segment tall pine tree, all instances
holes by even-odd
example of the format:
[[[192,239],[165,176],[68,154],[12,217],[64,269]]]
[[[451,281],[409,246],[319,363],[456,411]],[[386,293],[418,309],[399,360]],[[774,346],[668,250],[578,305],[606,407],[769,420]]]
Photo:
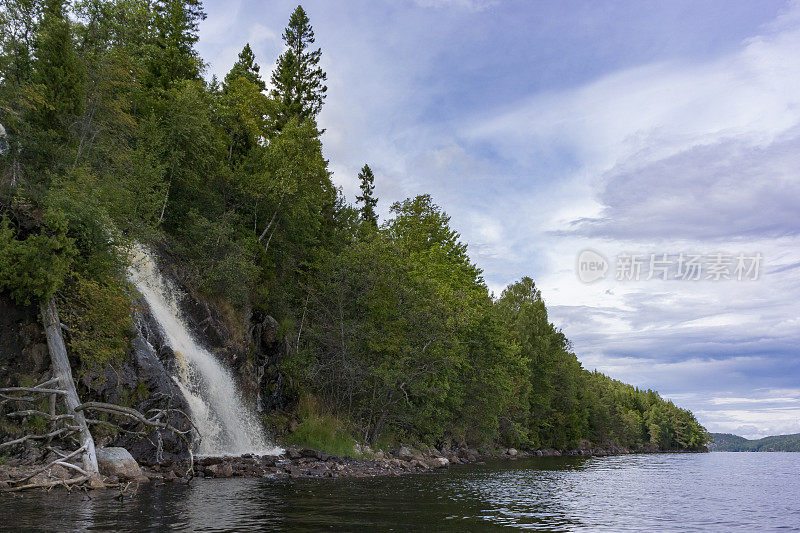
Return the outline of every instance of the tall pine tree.
[[[255,56],[248,42],[239,54],[237,61],[225,77],[225,86],[229,85],[232,81],[241,76],[254,84],[263,92],[266,88],[266,83],[260,78],[260,67],[255,61]]]
[[[357,197],[357,201],[363,204],[360,210],[361,217],[366,222],[371,224],[376,227],[378,218],[375,209],[378,199],[373,196],[374,190],[374,176],[370,167],[366,163],[358,175],[360,182],[361,195]]]
[[[199,23],[207,18],[200,0],[156,0],[153,7],[157,16],[154,22],[156,33],[154,52],[150,64],[152,84],[163,89],[169,88],[175,81],[199,78],[203,63],[194,47],[198,39]]]
[[[34,81],[43,89],[43,104],[38,106],[37,121],[42,129],[59,132],[65,140],[69,125],[82,110],[85,92],[84,81],[84,70],[76,51],[69,20],[65,13],[63,0],[48,0],[45,4],[41,26],[35,45]]]
[[[276,129],[281,130],[286,123],[294,117],[301,122],[309,118],[315,118],[321,109],[327,89],[325,84],[326,74],[319,65],[322,49],[310,50],[310,46],[315,42],[314,34],[307,15],[302,6],[298,6],[292,14],[288,25],[283,35],[283,40],[288,48],[279,58],[271,79],[273,87],[272,95],[279,103]]]

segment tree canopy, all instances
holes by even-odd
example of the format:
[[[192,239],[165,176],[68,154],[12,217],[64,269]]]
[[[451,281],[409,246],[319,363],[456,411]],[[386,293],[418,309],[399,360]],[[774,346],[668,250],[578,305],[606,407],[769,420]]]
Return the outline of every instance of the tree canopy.
[[[314,398],[359,441],[567,448],[584,443],[658,449],[701,449],[709,436],[693,415],[649,390],[641,390],[583,368],[564,333],[550,321],[543,296],[530,277],[511,284],[495,300],[445,210],[426,193],[392,203],[388,220],[377,221],[374,173],[366,163],[358,175],[361,193],[352,206],[333,184],[316,120],[328,91],[308,14],[300,6],[291,14],[269,92],[249,43],[221,82],[202,78],[204,65],[195,47],[204,13],[199,0],[87,0],[72,4],[57,0],[8,0],[0,15],[0,115],[8,147],[0,157],[0,290],[23,305],[55,296],[64,312],[71,355],[91,365],[110,365],[125,355],[134,297],[125,279],[126,245],[136,239],[168,250],[189,287],[244,325],[255,316],[275,316],[288,354],[279,368],[300,398]]]

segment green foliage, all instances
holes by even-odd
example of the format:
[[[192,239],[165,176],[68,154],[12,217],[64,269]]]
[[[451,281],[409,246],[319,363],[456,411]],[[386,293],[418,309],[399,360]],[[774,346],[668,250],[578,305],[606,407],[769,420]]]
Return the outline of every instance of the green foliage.
[[[58,131],[65,134],[71,120],[81,112],[84,104],[84,65],[80,62],[76,51],[69,20],[66,15],[63,0],[45,0],[42,18],[37,35],[33,82],[41,89],[43,101],[37,110],[36,118],[43,129]]]
[[[248,42],[239,54],[237,62],[233,66],[225,78],[225,85],[228,86],[239,78],[243,78],[255,86],[260,91],[266,90],[266,83],[260,78],[260,66],[256,63],[254,54]]]
[[[770,436],[759,439],[751,440],[732,434],[713,433],[712,435],[714,444],[710,447],[715,451],[730,451],[734,452],[745,451],[769,451],[800,452],[800,434],[794,434]]]
[[[375,209],[378,199],[374,197],[374,176],[372,171],[366,163],[358,175],[360,182],[361,195],[356,197],[357,201],[363,204],[360,211],[362,220],[376,228],[378,219]]]
[[[325,85],[326,75],[319,65],[321,57],[321,49],[309,50],[316,40],[307,15],[302,6],[298,6],[291,15],[289,23],[283,34],[283,38],[287,49],[279,58],[271,79],[273,87],[272,94],[280,105],[276,119],[276,129],[281,130],[285,124],[294,118],[300,122],[315,118],[321,109],[327,89]]]
[[[530,277],[510,285],[495,302],[446,213],[426,194],[392,204],[390,218],[378,225],[373,173],[367,164],[360,171],[361,193],[353,206],[334,188],[315,119],[324,103],[326,78],[307,13],[297,6],[283,35],[286,49],[278,59],[269,96],[253,51],[247,44],[222,82],[201,79],[204,66],[195,48],[204,14],[199,0],[6,0],[0,13],[0,120],[8,132],[9,151],[0,158],[0,288],[22,304],[56,296],[66,326],[69,352],[88,366],[115,364],[128,350],[131,292],[121,277],[126,265],[125,248],[132,240],[154,241],[169,253],[192,290],[213,304],[243,340],[250,312],[275,316],[288,351],[282,370],[294,390],[308,399],[300,407],[301,424],[289,441],[340,454],[351,454],[354,438],[376,444],[399,440],[424,444],[467,443],[471,445],[568,448],[583,442],[634,448],[701,449],[708,436],[692,415],[656,395],[583,370],[567,338],[549,319],[542,296]],[[128,391],[122,395],[133,403],[144,391]]]
[[[148,63],[150,82],[156,88],[167,89],[173,84],[180,81],[198,79],[203,64],[194,46],[198,39],[199,23],[206,19],[201,0],[156,0],[152,5],[155,16],[152,23],[155,30],[154,40],[148,46],[150,54]]]
[[[68,346],[70,353],[76,356],[90,368],[99,368],[124,361],[129,349],[131,328],[132,290],[122,276],[111,276],[103,283],[84,278],[76,273],[64,287],[59,304],[61,321],[68,327]]]
[[[237,306],[241,306],[248,302],[256,281],[257,273],[256,267],[250,259],[246,246],[236,240],[234,235],[235,231],[229,216],[212,222],[193,209],[186,215],[186,219],[176,233],[176,251],[186,262],[192,278],[197,281],[198,288],[207,295],[225,298]]]
[[[348,431],[345,423],[332,415],[321,413],[318,403],[313,398],[306,398],[300,405],[299,414],[301,421],[296,430],[291,433],[287,440],[288,444],[307,447],[338,456],[353,456],[355,441]]]
[[[17,303],[31,304],[32,299],[47,299],[58,290],[68,272],[76,252],[73,240],[66,235],[66,223],[63,215],[57,212],[47,212],[39,233],[27,235],[23,238],[7,218],[0,219],[0,290],[8,291]]]

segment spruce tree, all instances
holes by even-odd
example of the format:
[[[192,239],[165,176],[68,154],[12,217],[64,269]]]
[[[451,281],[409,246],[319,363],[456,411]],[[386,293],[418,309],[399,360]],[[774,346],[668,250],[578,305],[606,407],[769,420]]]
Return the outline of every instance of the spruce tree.
[[[225,77],[225,86],[229,85],[232,81],[239,77],[243,77],[254,84],[263,92],[266,88],[266,83],[260,78],[260,67],[255,61],[255,56],[248,42],[239,54],[238,59],[229,72]]]
[[[199,23],[207,18],[200,0],[157,0],[153,6],[156,16],[154,23],[156,31],[154,52],[150,61],[151,84],[165,89],[169,88],[175,81],[199,78],[203,64],[194,46],[198,40]]]
[[[279,58],[276,68],[271,77],[273,88],[272,95],[279,103],[276,128],[280,131],[286,123],[294,117],[301,121],[311,118],[315,118],[321,109],[327,89],[325,85],[326,75],[319,65],[322,49],[310,50],[310,46],[315,42],[314,34],[307,15],[302,6],[297,6],[282,37],[288,49]]]
[[[65,13],[63,0],[48,0],[45,4],[41,26],[35,45],[34,81],[42,87],[45,105],[40,106],[38,110],[38,122],[43,130],[56,131],[66,136],[69,124],[82,111],[85,92],[83,66],[77,54],[69,21]]]
[[[375,209],[378,199],[373,196],[374,188],[374,175],[369,166],[365,163],[358,176],[360,183],[361,195],[357,197],[357,201],[363,204],[360,210],[361,216],[363,220],[377,227],[377,216]]]

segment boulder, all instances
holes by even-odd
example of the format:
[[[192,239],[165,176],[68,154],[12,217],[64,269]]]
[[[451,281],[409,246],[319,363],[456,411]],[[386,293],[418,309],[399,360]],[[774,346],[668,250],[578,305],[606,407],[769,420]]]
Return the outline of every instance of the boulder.
[[[514,457],[518,455],[518,450],[517,450],[514,448],[510,448],[507,450],[507,454],[512,457]]]
[[[125,448],[117,447],[107,447],[105,448],[100,448],[96,451],[99,470],[102,475],[110,477],[113,476],[123,480],[137,481],[141,480],[144,476],[139,465],[129,452]]]
[[[444,457],[434,457],[427,460],[427,464],[432,468],[443,468],[448,466],[450,461]]]
[[[220,463],[214,464],[206,468],[205,472],[213,477],[218,478],[228,478],[233,476],[233,469],[232,465],[226,462],[227,463]]]
[[[401,446],[395,455],[400,458],[403,459],[407,459],[411,458],[412,454],[412,453],[409,447],[405,446]]]

